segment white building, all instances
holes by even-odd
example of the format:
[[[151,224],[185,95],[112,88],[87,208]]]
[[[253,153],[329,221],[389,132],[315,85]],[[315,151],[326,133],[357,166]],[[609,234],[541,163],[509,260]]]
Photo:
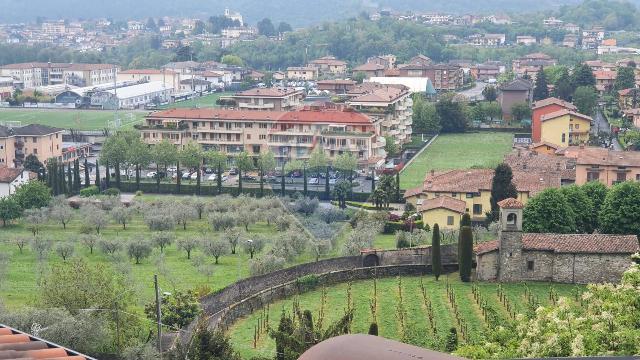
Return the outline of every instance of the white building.
[[[117,107],[121,109],[131,109],[140,108],[150,104],[159,104],[168,102],[174,92],[174,88],[165,86],[163,82],[157,81],[151,82],[113,89],[102,92],[95,93],[91,98],[91,105],[95,107],[100,107],[104,109],[113,109]]]
[[[27,183],[31,178],[32,174],[28,171],[23,169],[17,168],[0,167],[0,198],[8,196],[15,193],[16,189],[23,184]]]

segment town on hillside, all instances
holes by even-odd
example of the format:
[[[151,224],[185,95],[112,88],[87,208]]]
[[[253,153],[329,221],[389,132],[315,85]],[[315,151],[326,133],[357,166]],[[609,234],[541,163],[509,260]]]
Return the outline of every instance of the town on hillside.
[[[218,14],[185,9],[160,16],[124,18],[109,10],[100,18],[34,13],[30,22],[0,24],[0,359],[235,360],[574,358],[601,356],[629,359],[640,353],[640,45],[640,13],[632,2],[589,0],[539,10],[475,13],[470,9],[428,12],[400,4],[343,5],[346,16],[294,29],[301,22],[284,9],[249,0],[262,14],[259,18],[230,7]]]

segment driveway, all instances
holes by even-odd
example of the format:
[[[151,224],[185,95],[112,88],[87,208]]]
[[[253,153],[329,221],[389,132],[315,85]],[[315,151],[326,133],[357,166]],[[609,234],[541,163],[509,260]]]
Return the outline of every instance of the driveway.
[[[605,118],[600,110],[598,109],[594,118],[594,123],[591,129],[594,135],[601,131],[607,133],[611,133],[610,125]],[[622,150],[622,148],[617,139],[618,138],[614,138],[612,142],[613,150]]]
[[[482,92],[488,85],[487,83],[479,81],[477,81],[474,87],[470,89],[464,90],[457,93],[463,95],[470,101],[479,101],[484,100],[484,95],[483,97]]]

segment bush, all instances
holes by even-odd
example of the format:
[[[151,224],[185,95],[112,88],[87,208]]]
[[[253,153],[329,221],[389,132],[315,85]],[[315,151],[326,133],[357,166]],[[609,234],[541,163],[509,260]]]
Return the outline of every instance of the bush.
[[[307,289],[312,289],[316,287],[319,283],[319,279],[317,275],[311,274],[312,275],[308,275],[298,278],[297,281],[298,286]]]
[[[103,195],[112,196],[119,196],[120,194],[120,190],[116,188],[108,188],[102,192]]]
[[[272,254],[265,254],[259,258],[250,260],[249,261],[249,268],[251,276],[263,275],[283,268],[285,264],[285,259]]]
[[[139,190],[137,192],[136,190],[135,196],[138,197],[143,195],[143,192]]]
[[[100,192],[97,186],[94,185],[80,190],[80,196],[83,197],[89,197],[99,195]]]
[[[413,221],[413,226],[410,221],[388,221],[385,223],[383,233],[386,234],[394,234],[399,231],[409,231],[418,229],[422,230],[429,231],[429,227],[428,224],[424,224],[422,220]]]
[[[406,231],[399,231],[397,232],[396,233],[396,246],[398,249],[407,248],[410,246]]]

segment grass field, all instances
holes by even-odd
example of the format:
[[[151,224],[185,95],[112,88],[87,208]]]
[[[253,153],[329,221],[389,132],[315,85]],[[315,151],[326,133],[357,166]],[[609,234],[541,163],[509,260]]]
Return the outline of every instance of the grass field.
[[[509,133],[478,132],[480,133],[446,134],[441,135],[407,167],[402,171],[400,181],[402,189],[414,188],[421,184],[427,172],[431,170],[442,170],[477,167],[491,168],[497,165],[511,148],[513,135]]]
[[[436,334],[431,333],[426,308],[422,294],[419,277],[402,277],[403,304],[406,312],[404,341],[415,345],[439,350],[443,350],[443,338],[451,327],[457,326],[453,309],[447,299],[445,281],[442,277],[437,283],[432,276],[423,277],[425,288],[432,305]],[[390,339],[401,339],[398,312],[398,278],[393,278],[377,279],[377,294],[379,335]],[[245,360],[256,356],[273,357],[276,345],[266,332],[262,333],[255,350],[253,346],[254,328],[261,315],[262,311],[257,311],[233,325],[229,330],[232,343]],[[457,274],[451,274],[449,278],[455,292],[460,314],[468,324],[468,342],[472,343],[479,342],[487,329],[481,310],[474,300],[469,283],[461,283],[457,278]],[[367,333],[372,317],[370,309],[370,302],[373,297],[373,280],[365,280],[352,283],[351,295],[353,300],[354,317],[352,333]],[[341,317],[347,307],[347,283],[325,289],[327,292],[324,322],[325,326]],[[511,321],[510,317],[497,298],[496,283],[478,283],[480,292],[496,311],[502,321]],[[517,312],[526,312],[525,284],[509,284],[503,286],[508,299],[515,307]],[[296,297],[302,310],[311,310],[317,322],[322,295],[321,288]],[[276,328],[283,309],[291,314],[293,298],[269,304],[269,326]],[[550,284],[544,283],[531,283],[527,285],[542,304],[548,304]],[[577,286],[553,284],[554,288],[560,296],[569,296]]]
[[[4,123],[10,121],[19,121],[21,125],[36,124],[46,125],[65,129],[90,130],[100,130],[111,127],[115,117],[115,111],[91,110],[70,110],[36,109],[4,109],[0,108],[0,123]],[[121,121],[121,126],[126,128],[142,121],[148,111],[133,111],[119,110],[118,115]]]
[[[220,97],[232,94],[231,92],[222,92],[220,93],[215,93],[189,100],[175,103],[166,105],[161,107],[162,109],[175,108],[190,108],[194,107],[201,108],[208,108],[217,107],[216,102]]]

